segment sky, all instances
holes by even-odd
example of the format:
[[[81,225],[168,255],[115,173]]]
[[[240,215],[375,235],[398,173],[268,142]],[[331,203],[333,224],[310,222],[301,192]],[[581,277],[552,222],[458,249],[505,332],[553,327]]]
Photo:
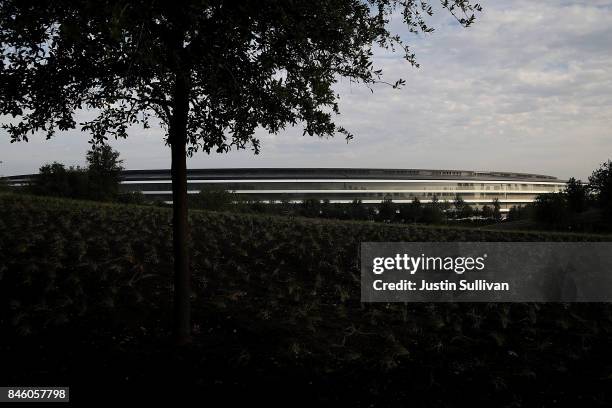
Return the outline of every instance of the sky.
[[[341,79],[336,87],[340,97],[341,115],[335,120],[354,134],[355,138],[347,144],[342,136],[323,138],[303,136],[301,127],[291,128],[274,136],[258,130],[262,149],[258,156],[249,150],[219,154],[198,153],[187,161],[190,168],[263,167],[349,167],[453,169],[524,172],[552,175],[564,179],[574,176],[585,181],[593,170],[612,157],[612,1],[519,1],[482,1],[483,12],[471,28],[463,29],[445,11],[439,11],[430,21],[436,30],[432,34],[405,37],[414,52],[421,68],[414,68],[397,54],[377,50],[374,61],[389,83],[403,77],[407,83],[401,90],[377,85],[373,91]],[[0,176],[35,172],[44,163],[57,161],[70,165],[83,165],[89,137],[78,130],[60,133],[48,141],[41,136],[31,138],[29,143],[10,143],[5,131],[0,130]],[[170,149],[163,143],[164,132],[159,127],[147,130],[134,126],[128,139],[110,142],[121,154],[126,169],[170,168]],[[393,26],[403,30],[399,21],[392,21]]]

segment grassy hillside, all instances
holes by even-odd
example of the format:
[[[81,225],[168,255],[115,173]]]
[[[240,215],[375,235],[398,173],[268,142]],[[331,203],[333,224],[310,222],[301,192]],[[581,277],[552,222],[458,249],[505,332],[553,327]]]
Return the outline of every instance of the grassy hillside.
[[[531,404],[541,406],[553,401],[589,405],[610,405],[612,376],[612,306],[604,304],[360,304],[358,248],[362,241],[542,241],[607,240],[605,236],[571,234],[531,233],[391,225],[201,212],[191,212],[193,291],[195,333],[193,347],[178,352],[165,345],[171,307],[171,214],[169,209],[72,201],[5,194],[0,196],[0,358],[4,365],[0,375],[1,384],[71,384],[74,398],[101,384],[111,385],[116,392],[154,386],[160,394],[172,386],[188,393],[197,388],[204,395],[223,395],[228,398],[289,391],[297,398],[356,404],[401,405],[406,398],[418,404],[448,406],[467,395],[477,403],[509,406]]]

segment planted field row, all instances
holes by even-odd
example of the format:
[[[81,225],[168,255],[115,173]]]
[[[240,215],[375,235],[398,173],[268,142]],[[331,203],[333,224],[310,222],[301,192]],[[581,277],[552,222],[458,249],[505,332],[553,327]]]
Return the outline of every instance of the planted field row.
[[[434,399],[441,384],[456,384],[456,393],[471,387],[508,405],[518,400],[512,389],[553,390],[571,381],[574,393],[594,403],[606,401],[607,395],[588,393],[589,387],[600,387],[612,372],[612,307],[604,304],[569,305],[553,304],[361,304],[360,299],[358,252],[361,241],[548,241],[603,240],[602,236],[524,233],[327,221],[201,212],[190,215],[195,343],[201,345],[203,353],[215,346],[216,358],[232,367],[302,367],[327,376],[336,373],[379,372],[391,381],[410,381]],[[166,337],[171,306],[172,256],[171,211],[149,207],[112,205],[13,195],[0,195],[0,324],[4,339],[35,338],[49,331],[63,330],[93,342],[113,342],[129,348]],[[583,374],[578,378],[565,378],[569,370]],[[540,390],[533,398],[546,398]]]

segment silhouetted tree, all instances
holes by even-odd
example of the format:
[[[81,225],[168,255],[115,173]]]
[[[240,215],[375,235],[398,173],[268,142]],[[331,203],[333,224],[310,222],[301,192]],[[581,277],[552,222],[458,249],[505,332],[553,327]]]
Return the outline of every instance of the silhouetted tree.
[[[54,161],[53,163],[44,165],[40,167],[39,172],[33,179],[29,187],[30,191],[35,194],[59,197],[76,198],[83,199],[88,198],[90,192],[87,171],[79,167],[71,167],[67,168],[62,164]]]
[[[390,198],[384,198],[379,205],[379,210],[378,217],[380,221],[387,222],[391,222],[395,220],[396,214],[396,206]]]
[[[514,205],[509,209],[508,218],[509,221],[516,221],[521,220],[534,219],[535,207],[534,202],[519,206]]]
[[[496,221],[500,221],[502,218],[501,212],[501,208],[500,203],[498,198],[494,198],[492,202],[493,212],[493,219]]]
[[[453,205],[455,209],[455,215],[460,218],[468,218],[472,216],[473,214],[473,210],[471,206],[465,202],[461,196],[460,195],[456,195],[456,197],[453,203]]]
[[[603,163],[599,169],[595,170],[589,178],[589,189],[593,194],[598,206],[602,209],[604,214],[608,221],[612,221],[612,161],[608,160],[607,162]]]
[[[409,209],[410,203],[396,203],[396,211],[397,209],[396,219],[400,222],[410,222],[409,218],[408,217],[410,212]]]
[[[119,154],[107,145],[94,146],[86,153],[87,168],[73,167],[66,168],[63,164],[56,162],[44,165],[39,169],[39,173],[33,179],[29,189],[34,194],[73,198],[109,201],[117,200],[119,192],[120,175],[122,170]],[[121,199],[125,201],[125,197]]]
[[[333,122],[334,115],[339,113],[338,96],[332,86],[342,77],[371,86],[384,81],[381,70],[372,65],[374,48],[400,50],[407,61],[416,66],[415,57],[399,34],[391,31],[391,17],[399,16],[412,32],[431,32],[426,20],[433,12],[427,1],[359,0],[281,2],[268,0],[236,2],[183,0],[173,1],[67,1],[3,0],[0,4],[0,45],[2,49],[2,68],[0,72],[0,114],[19,118],[3,123],[12,141],[27,140],[31,133],[41,132],[48,138],[58,131],[76,128],[75,110],[89,109],[95,114],[78,125],[98,142],[114,137],[127,137],[130,126],[139,123],[148,126],[153,115],[162,122],[171,151],[173,203],[174,291],[175,300],[174,333],[178,344],[187,343],[190,337],[190,291],[186,156],[200,150],[207,152],[226,152],[232,148],[259,151],[260,145],[254,133],[258,127],[275,134],[288,125],[303,123],[305,135],[329,136],[339,133],[350,139],[353,135]],[[442,0],[442,7],[450,11],[464,27],[471,25],[480,6],[465,0]],[[397,88],[405,82],[400,79],[389,84]]]
[[[425,223],[432,224],[437,224],[441,223],[444,219],[444,214],[439,201],[437,195],[434,195],[431,202],[426,204],[423,208],[421,220]]]
[[[534,206],[534,216],[537,221],[546,224],[551,227],[564,227],[568,222],[569,217],[566,199],[562,193],[549,193],[547,194],[541,194],[537,196],[533,204]]]
[[[574,213],[578,213],[582,212],[587,208],[588,200],[588,194],[586,186],[582,184],[582,182],[572,177],[567,182],[564,191],[565,198],[566,198],[569,211]]]
[[[409,204],[408,209],[408,214],[406,214],[406,218],[412,222],[419,222],[422,216],[423,207],[418,197],[414,197],[411,203]]]
[[[307,217],[321,217],[321,204],[320,200],[314,199],[304,199],[301,204],[301,210],[300,215]]]
[[[481,209],[481,213],[482,217],[488,219],[493,218],[493,208],[487,205],[483,205],[483,206]]]
[[[444,216],[450,211],[451,207],[451,202],[450,202],[447,200],[440,200],[442,201],[437,201],[439,207],[442,212],[443,216]]]
[[[95,145],[95,143],[86,155],[88,166],[87,170],[90,190],[89,197],[92,199],[108,201],[116,199],[119,192],[119,187],[123,161],[119,159],[119,153],[106,144]]]
[[[331,204],[329,199],[325,199],[321,201],[320,202],[320,216],[328,218],[337,218],[337,215],[335,209]]]
[[[364,220],[368,219],[368,210],[361,200],[354,200],[348,205],[349,211],[349,218],[356,220]]]

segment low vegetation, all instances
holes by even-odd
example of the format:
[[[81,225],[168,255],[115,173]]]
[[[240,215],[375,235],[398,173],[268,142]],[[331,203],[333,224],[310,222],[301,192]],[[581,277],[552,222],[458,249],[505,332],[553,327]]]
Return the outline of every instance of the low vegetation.
[[[238,194],[228,191],[216,189],[206,189],[195,195],[189,197],[190,208],[239,213],[279,215],[312,218],[322,218],[336,220],[372,221],[388,223],[441,225],[446,224],[459,225],[485,225],[501,221],[502,217],[499,200],[493,199],[490,205],[485,205],[480,209],[474,208],[470,205],[465,203],[461,197],[457,196],[453,203],[438,200],[434,195],[432,202],[422,203],[416,197],[409,203],[398,203],[390,199],[384,199],[377,203],[364,203],[360,200],[354,200],[349,203],[334,203],[329,200],[307,199],[296,202],[285,201],[277,202],[271,202],[255,200],[245,200]]]
[[[558,193],[539,195],[534,202],[522,207],[511,207],[508,217],[509,222],[522,221],[518,224],[534,229],[548,229],[562,231],[600,232],[612,232],[612,161],[608,160],[595,170],[589,178],[588,183],[584,183],[574,178],[569,179],[564,190]]]
[[[13,189],[13,191],[45,196],[102,201],[111,201],[145,203],[141,194],[121,194],[119,188],[122,168],[122,161],[119,157],[119,152],[115,151],[108,145],[94,145],[86,154],[87,167],[67,166],[58,162],[44,164],[28,185]]]
[[[235,392],[278,392],[278,387],[302,396],[337,403],[394,405],[406,400],[444,406],[468,392],[476,403],[486,401],[498,406],[543,405],[549,401],[604,406],[610,403],[609,385],[612,363],[612,306],[605,304],[364,304],[360,303],[358,251],[360,241],[578,241],[605,240],[605,236],[578,234],[500,232],[460,228],[426,227],[193,211],[191,215],[194,343],[179,355],[166,346],[171,305],[172,247],[169,209],[146,206],[108,204],[0,193],[0,326],[2,370],[0,381],[5,384],[71,384],[75,392],[107,385],[116,390],[159,387],[160,392],[172,386],[231,397]]]

